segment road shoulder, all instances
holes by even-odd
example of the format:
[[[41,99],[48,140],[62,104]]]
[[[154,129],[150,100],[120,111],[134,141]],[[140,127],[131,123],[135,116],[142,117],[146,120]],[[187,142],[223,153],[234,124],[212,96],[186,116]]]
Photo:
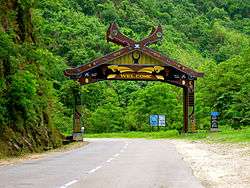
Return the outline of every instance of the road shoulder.
[[[200,141],[188,141],[172,140],[171,142],[174,144],[178,152],[183,156],[183,160],[187,162],[192,169],[194,174],[201,182],[205,187],[239,187],[244,188],[250,187],[250,143],[240,143],[235,144],[231,143],[207,143]]]
[[[28,160],[37,160],[53,155],[60,154],[66,152],[67,152],[83,147],[89,143],[90,142],[85,141],[83,142],[74,142],[56,149],[49,150],[45,152],[39,153],[28,153],[24,155],[13,157],[6,158],[0,159],[0,167],[2,166],[18,164]]]

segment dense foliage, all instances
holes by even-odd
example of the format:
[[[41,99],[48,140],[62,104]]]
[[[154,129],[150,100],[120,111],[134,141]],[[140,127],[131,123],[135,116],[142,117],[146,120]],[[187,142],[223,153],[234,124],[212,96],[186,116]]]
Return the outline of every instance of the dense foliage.
[[[199,128],[208,128],[210,119],[209,115],[212,110],[221,111],[221,123],[230,125],[235,128],[250,125],[250,68],[249,64],[250,44],[250,22],[249,17],[250,1],[246,0],[156,0],[141,0],[137,1],[129,0],[37,0],[29,1],[1,0],[0,54],[0,126],[2,130],[7,126],[12,126],[16,131],[32,126],[39,126],[41,122],[45,122],[60,129],[65,134],[71,132],[72,127],[73,89],[79,89],[82,95],[83,113],[83,122],[88,132],[101,132],[149,130],[148,121],[148,115],[157,113],[166,115],[169,129],[180,129],[182,124],[182,90],[164,83],[144,82],[102,82],[89,85],[80,88],[77,84],[64,78],[63,71],[67,66],[75,66],[86,63],[95,58],[108,53],[119,47],[105,42],[105,33],[108,26],[113,21],[117,22],[123,33],[138,40],[146,36],[153,26],[160,24],[164,27],[164,38],[162,42],[152,47],[173,59],[205,73],[205,77],[198,80],[196,88],[196,102],[197,124]],[[22,26],[17,22],[22,18]]]

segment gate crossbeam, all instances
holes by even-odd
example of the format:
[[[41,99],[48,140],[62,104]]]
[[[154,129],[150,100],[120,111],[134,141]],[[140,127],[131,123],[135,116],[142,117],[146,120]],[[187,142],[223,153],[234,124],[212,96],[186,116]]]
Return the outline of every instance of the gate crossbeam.
[[[194,84],[198,77],[203,77],[204,74],[196,71],[175,61],[164,55],[151,49],[148,46],[161,40],[163,36],[162,26],[159,26],[153,29],[148,37],[138,42],[135,41],[122,34],[115,23],[112,23],[107,32],[107,41],[123,46],[120,50],[116,51],[94,60],[89,63],[76,67],[65,69],[64,75],[79,82],[83,85],[103,80],[136,80],[159,81],[168,83],[183,88],[183,100],[184,124],[183,128],[186,133],[189,129],[191,124],[193,128],[195,124],[194,111],[195,101],[194,92]]]

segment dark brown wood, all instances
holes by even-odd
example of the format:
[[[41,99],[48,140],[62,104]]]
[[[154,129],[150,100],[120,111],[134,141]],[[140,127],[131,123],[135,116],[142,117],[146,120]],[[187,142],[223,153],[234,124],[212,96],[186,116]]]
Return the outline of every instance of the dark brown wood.
[[[156,28],[151,34],[148,38],[145,39],[138,43],[120,33],[116,24],[111,24],[111,25],[107,33],[107,40],[123,46],[125,46],[125,47],[117,51],[96,59],[87,64],[79,66],[80,67],[70,68],[64,71],[65,76],[70,77],[73,79],[75,78],[76,79],[82,73],[89,70],[101,65],[106,64],[119,57],[124,56],[137,50],[163,63],[164,65],[169,66],[177,70],[194,78],[203,76],[203,73],[198,72],[192,69],[174,61],[158,52],[154,51],[146,46],[146,45],[157,42],[162,38],[157,35],[157,33],[162,33],[162,31],[161,27]]]
[[[144,47],[142,52],[160,61],[165,63],[166,65],[170,66],[183,73],[188,74],[191,76],[196,77],[203,77],[204,75],[205,74],[195,71],[192,69],[174,61],[167,57],[149,48],[145,47]]]
[[[189,106],[194,106],[194,93],[192,92],[193,93],[189,93]]]
[[[188,97],[188,89],[189,88],[185,87],[183,89],[183,121],[184,125],[183,130],[185,133],[188,132],[189,124],[189,112]]]
[[[189,113],[189,120],[190,128],[192,132],[196,132],[196,128],[195,113],[195,82],[193,81],[189,81],[189,86],[188,90],[189,94],[188,100],[190,101],[188,103],[190,112]]]
[[[76,92],[74,94],[74,109],[73,124],[74,125],[73,128],[74,133],[80,133],[81,131],[81,98],[80,93]]]
[[[159,26],[155,28],[153,28],[153,29],[149,36],[146,38],[140,41],[139,43],[141,47],[147,46],[151,44],[157,43],[159,41],[163,38],[163,33],[162,28],[163,27]]]
[[[120,32],[116,23],[112,23],[109,28],[107,32],[107,33],[106,37],[108,42],[112,42],[119,45],[126,47],[128,46],[133,47],[134,47],[135,43],[135,41],[131,39],[124,35]]]
[[[72,77],[77,76],[82,73],[86,71],[90,70],[104,64],[108,64],[110,62],[115,59],[133,52],[135,50],[128,47],[126,47],[100,58],[96,59],[89,63],[81,66],[67,69],[64,71],[64,75],[68,77]],[[145,47],[141,52],[146,54],[164,63],[165,66],[168,66],[184,74],[188,75],[194,79],[198,77],[202,77],[204,73],[200,73],[193,70],[189,68],[174,61],[173,61],[157,52]]]
[[[77,67],[69,68],[64,71],[64,75],[68,77],[75,76],[76,76],[84,72],[92,69],[97,67],[101,65],[109,62],[115,59],[125,55],[129,53],[129,52],[133,52],[135,50],[132,50],[127,47],[126,47],[112,53],[106,55],[100,58],[98,58],[94,60],[87,64],[82,65]]]
[[[148,45],[153,44],[157,42],[162,39],[163,35],[162,28],[161,26],[154,28],[153,29],[148,37],[144,39],[139,42],[137,42],[131,39],[124,35],[120,32],[118,27],[116,23],[112,23],[108,29],[106,37],[108,42],[112,42],[114,43],[125,47],[128,46],[132,48],[141,48]]]

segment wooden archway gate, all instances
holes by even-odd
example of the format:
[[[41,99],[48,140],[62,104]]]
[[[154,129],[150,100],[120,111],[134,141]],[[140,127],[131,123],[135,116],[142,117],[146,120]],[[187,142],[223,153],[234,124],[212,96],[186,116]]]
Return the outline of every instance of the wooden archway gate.
[[[154,44],[162,39],[163,35],[161,26],[154,28],[148,37],[138,42],[131,39],[122,34],[115,23],[112,23],[107,32],[107,41],[109,41],[124,47],[119,50],[94,60],[89,63],[76,67],[67,69],[63,72],[65,76],[77,81],[83,85],[103,80],[135,80],[158,81],[165,82],[183,88],[183,115],[184,113],[183,128],[184,132],[188,132],[190,128],[195,129],[194,102],[194,97],[195,85],[194,83],[197,77],[203,77],[203,73],[198,72],[192,69],[174,61],[160,53],[148,48],[149,44]],[[75,114],[74,133],[80,133],[80,115],[76,109]]]

